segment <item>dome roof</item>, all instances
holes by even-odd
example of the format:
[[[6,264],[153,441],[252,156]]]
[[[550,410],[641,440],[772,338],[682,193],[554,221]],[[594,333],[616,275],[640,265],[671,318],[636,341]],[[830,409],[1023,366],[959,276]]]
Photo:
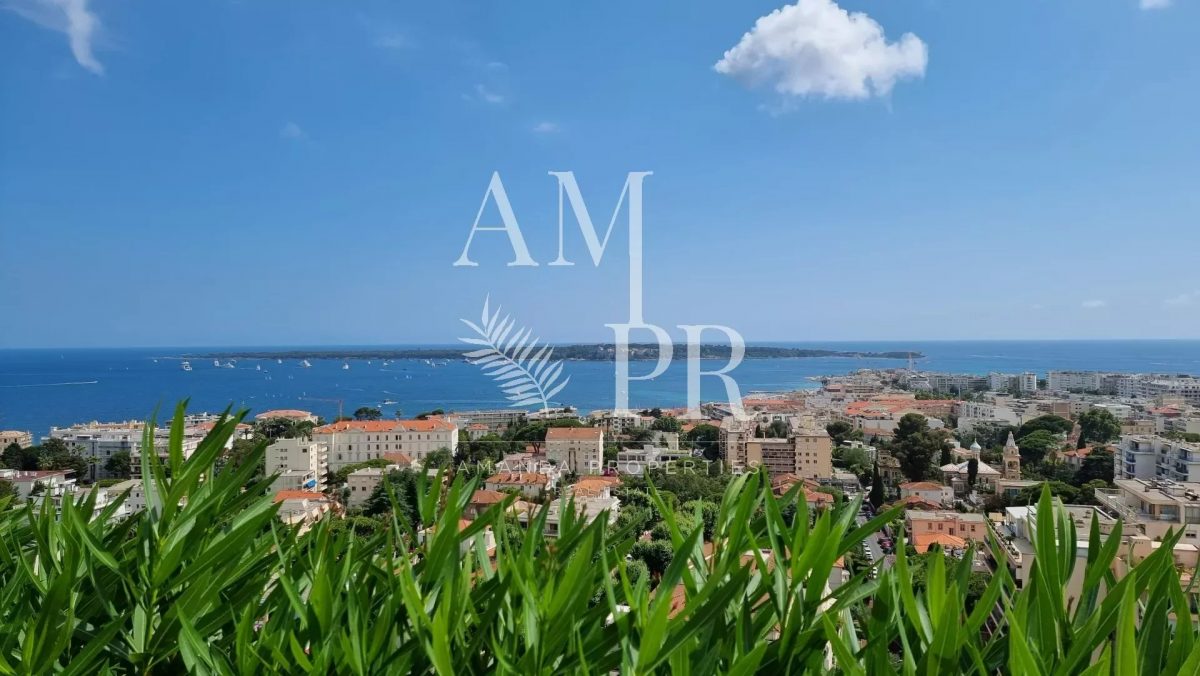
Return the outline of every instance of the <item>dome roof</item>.
[[[977,440],[975,440],[970,447],[970,450],[975,451],[979,451],[983,448],[979,445]]]

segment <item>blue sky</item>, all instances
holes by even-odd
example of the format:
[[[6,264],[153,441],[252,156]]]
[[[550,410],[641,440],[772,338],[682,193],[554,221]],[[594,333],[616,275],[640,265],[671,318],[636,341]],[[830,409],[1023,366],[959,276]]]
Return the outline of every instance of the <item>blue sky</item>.
[[[463,333],[458,317],[476,317],[486,295],[552,341],[605,340],[626,314],[623,217],[601,266],[593,269],[572,221],[566,246],[575,268],[547,267],[557,250],[557,192],[550,171],[574,171],[598,227],[605,227],[627,171],[645,171],[646,319],[658,325],[728,324],[750,341],[799,340],[1199,337],[1200,167],[1200,2],[1062,0],[999,2],[824,0],[713,3],[628,1],[487,3],[151,2],[144,0],[0,0],[0,302],[5,318],[0,347],[58,346],[449,343]],[[471,252],[479,268],[454,268],[493,171],[499,171],[538,268],[512,268],[504,236],[480,233]]]

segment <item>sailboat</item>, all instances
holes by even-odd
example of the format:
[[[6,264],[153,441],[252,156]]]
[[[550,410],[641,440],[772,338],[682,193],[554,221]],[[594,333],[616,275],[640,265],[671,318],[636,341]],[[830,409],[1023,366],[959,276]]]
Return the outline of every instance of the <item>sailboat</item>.
[[[344,362],[342,368],[344,370],[349,370],[350,368],[350,364],[349,366],[348,362]]]
[[[185,360],[186,361],[183,361],[181,365],[181,369],[185,371],[189,371],[193,370],[189,362]]]
[[[216,367],[220,367],[221,365],[220,361],[218,359],[214,359],[213,362],[213,366]]]
[[[309,368],[311,367],[311,363],[306,359],[304,361],[303,359],[301,364],[303,368]]]
[[[281,365],[283,364],[282,359],[277,359],[277,364]]]
[[[257,371],[261,371],[261,365],[256,365],[256,369]]]

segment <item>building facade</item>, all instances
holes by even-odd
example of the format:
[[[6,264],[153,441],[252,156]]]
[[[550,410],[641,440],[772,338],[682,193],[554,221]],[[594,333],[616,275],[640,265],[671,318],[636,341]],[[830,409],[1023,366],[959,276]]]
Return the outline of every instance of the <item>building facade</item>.
[[[459,436],[457,425],[440,418],[430,418],[425,420],[342,421],[313,429],[313,440],[324,443],[328,449],[328,466],[334,472],[347,465],[383,458],[387,453],[402,453],[419,463],[427,456],[437,450],[446,449],[453,455],[457,453]]]

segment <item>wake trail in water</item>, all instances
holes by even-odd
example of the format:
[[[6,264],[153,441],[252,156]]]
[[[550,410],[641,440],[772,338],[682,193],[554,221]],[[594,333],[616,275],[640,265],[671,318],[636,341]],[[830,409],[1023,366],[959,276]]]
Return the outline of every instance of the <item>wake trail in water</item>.
[[[0,385],[0,388],[22,388],[45,387],[67,386],[88,385],[98,384],[98,380],[94,380],[90,381],[79,381],[71,382],[49,383],[26,384],[4,385]]]

